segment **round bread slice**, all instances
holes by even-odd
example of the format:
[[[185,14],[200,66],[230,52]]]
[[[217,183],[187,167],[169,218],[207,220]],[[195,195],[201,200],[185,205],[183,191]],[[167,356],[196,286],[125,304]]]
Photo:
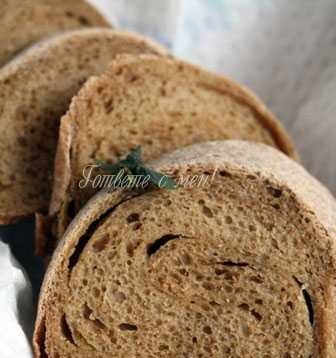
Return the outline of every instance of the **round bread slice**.
[[[111,193],[101,192],[91,199],[72,222],[57,248],[47,272],[41,292],[34,339],[35,357],[101,357],[160,357],[263,358],[267,357],[324,358],[335,357],[336,304],[335,299],[335,266],[336,204],[330,193],[299,165],[278,151],[266,145],[240,141],[223,141],[194,145],[165,156],[152,165],[155,169],[175,177],[180,187],[174,190],[157,189],[135,193],[118,190]]]
[[[132,147],[140,145],[143,149],[145,160],[157,158],[163,153],[194,143],[212,140],[235,138],[265,143],[278,148],[293,158],[297,157],[293,144],[284,130],[273,116],[256,97],[247,90],[230,80],[181,61],[166,57],[159,58],[148,55],[136,56],[124,55],[117,58],[104,74],[87,82],[73,100],[68,113],[62,118],[57,152],[55,161],[54,184],[49,214],[57,217],[53,235],[60,238],[72,217],[92,194],[92,190],[78,189],[78,181],[83,178],[83,169],[89,164],[99,159],[113,162],[128,152]]]
[[[144,53],[165,54],[165,50],[148,40],[136,35],[107,29],[78,30],[57,36],[40,44],[35,46],[1,69],[0,74],[0,130],[2,137],[0,148],[2,155],[0,166],[0,223],[9,223],[40,210],[47,210],[50,198],[53,164],[58,134],[59,120],[68,108],[71,99],[90,76],[102,73],[110,62],[117,54],[124,53],[139,54]]]
[[[69,30],[91,27],[110,27],[109,23],[100,15],[96,9],[83,0],[0,0],[0,12],[1,16],[0,23],[0,66],[12,59],[16,54],[37,41],[44,39],[53,34]]]

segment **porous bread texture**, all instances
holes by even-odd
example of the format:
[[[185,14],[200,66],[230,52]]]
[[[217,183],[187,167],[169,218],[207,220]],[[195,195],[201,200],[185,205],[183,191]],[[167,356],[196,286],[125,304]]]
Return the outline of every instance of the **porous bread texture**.
[[[152,42],[138,35],[106,29],[88,29],[74,31],[57,36],[36,46],[23,54],[14,61],[2,68],[0,72],[0,130],[2,137],[0,148],[2,155],[0,166],[0,223],[9,223],[40,210],[47,211],[50,197],[53,168],[60,118],[67,110],[72,97],[76,94],[84,82],[91,76],[100,74],[117,54],[123,53],[142,54],[140,53],[166,54],[165,50]]]
[[[101,192],[91,199],[70,225],[54,254],[42,287],[34,336],[34,350],[37,358],[80,357],[145,357],[263,358],[270,357],[297,358],[334,358],[336,353],[335,267],[336,203],[330,193],[298,164],[271,147],[260,144],[236,141],[225,141],[195,145],[165,156],[153,165],[156,169],[176,177],[217,173],[210,186],[164,190],[153,190],[145,193]]]
[[[54,34],[75,29],[91,27],[110,27],[110,25],[104,17],[93,7],[83,0],[0,0],[0,12],[1,16],[0,21],[0,67],[10,60],[19,52],[31,45]]]
[[[104,74],[87,82],[77,96],[73,98],[69,111],[61,120],[59,142],[55,161],[54,184],[49,214],[57,217],[53,235],[59,238],[64,232],[72,217],[69,211],[76,213],[92,194],[94,190],[78,188],[78,181],[83,178],[83,169],[97,159],[112,162],[126,154],[133,146],[141,145],[145,160],[157,158],[163,153],[194,143],[210,140],[236,138],[265,143],[278,148],[290,156],[297,157],[293,144],[284,130],[273,116],[254,95],[229,79],[206,71],[184,62],[169,58],[159,58],[148,55],[136,56],[124,55],[118,57]]]

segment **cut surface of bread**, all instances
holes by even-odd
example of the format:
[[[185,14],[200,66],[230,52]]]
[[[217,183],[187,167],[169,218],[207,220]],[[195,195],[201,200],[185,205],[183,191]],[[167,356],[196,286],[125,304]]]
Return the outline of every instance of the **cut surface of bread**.
[[[125,154],[134,146],[142,146],[145,160],[157,158],[163,153],[194,143],[210,140],[235,138],[261,142],[277,147],[289,156],[296,157],[296,152],[287,134],[275,119],[258,99],[248,91],[230,80],[181,61],[168,58],[158,58],[148,55],[135,57],[126,55],[118,57],[104,74],[87,82],[73,101],[67,114],[63,117],[61,122],[58,148],[55,161],[54,184],[49,215],[57,217],[56,237],[61,237],[71,217],[68,211],[77,212],[92,194],[90,190],[78,189],[78,181],[83,178],[83,169],[97,159],[113,162]]]
[[[0,223],[8,223],[14,221],[23,216],[29,215],[39,210],[47,210],[49,203],[54,159],[60,118],[67,110],[72,97],[76,94],[82,85],[90,76],[100,74],[117,54],[124,53],[140,54],[144,53],[161,54],[166,52],[152,42],[134,34],[105,29],[87,29],[74,31],[57,36],[32,48],[1,69],[0,74],[0,130],[2,137],[0,148],[2,159],[0,165]]]
[[[42,287],[34,338],[34,350],[37,358],[78,357],[123,357],[154,358],[158,357],[249,358],[279,357],[286,358],[332,358],[336,355],[335,324],[335,266],[336,204],[330,193],[298,164],[271,147],[260,144],[236,141],[225,141],[194,145],[165,156],[153,164],[155,169],[185,180],[189,176],[210,175],[212,179],[204,186],[183,186],[175,190],[157,189],[141,193],[117,191],[111,193],[101,192],[91,199],[70,225],[54,254]]]
[[[0,21],[0,66],[12,59],[19,52],[31,45],[54,34],[65,31],[82,28],[93,27],[111,27],[101,14],[84,0],[0,0],[0,12],[1,16]]]

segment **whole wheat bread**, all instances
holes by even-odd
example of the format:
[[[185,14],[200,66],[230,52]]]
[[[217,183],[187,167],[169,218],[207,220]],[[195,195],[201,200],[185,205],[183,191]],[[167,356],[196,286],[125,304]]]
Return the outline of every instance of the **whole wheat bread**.
[[[57,33],[69,30],[91,27],[110,27],[109,23],[100,15],[96,9],[83,0],[0,0],[0,12],[1,16],[0,21],[0,66],[7,62],[11,59],[19,52],[38,41]]]
[[[71,99],[90,76],[100,74],[118,53],[128,53],[136,54],[145,53],[162,54],[166,52],[155,44],[137,35],[105,29],[87,29],[74,31],[54,37],[35,46],[2,68],[0,72],[0,130],[2,137],[0,148],[2,159],[0,165],[0,223],[9,223],[40,210],[46,210],[49,204],[54,158],[58,134],[59,120],[68,108]]]
[[[98,159],[114,162],[136,145],[141,145],[145,156],[145,160],[157,158],[163,153],[194,143],[210,140],[236,138],[262,142],[278,148],[288,155],[296,158],[296,153],[289,137],[274,117],[254,95],[229,79],[210,73],[199,68],[177,60],[146,55],[134,57],[125,55],[116,59],[104,74],[87,82],[73,100],[68,113],[62,118],[57,153],[55,163],[54,184],[49,215],[57,218],[51,236],[61,237],[72,217],[93,193],[89,190],[78,189],[78,182],[82,177],[83,168]],[[40,247],[46,246],[40,239]]]
[[[195,145],[165,156],[153,164],[156,169],[179,178],[197,175],[214,175],[209,185],[184,187],[174,190],[155,189],[141,194],[118,191],[111,193],[100,193],[89,201],[68,228],[53,257],[42,287],[34,339],[35,357],[62,358],[126,357],[151,358],[163,357],[260,358],[272,357],[291,358],[334,358],[336,353],[335,266],[336,204],[330,193],[298,164],[270,146],[238,141],[225,141]]]

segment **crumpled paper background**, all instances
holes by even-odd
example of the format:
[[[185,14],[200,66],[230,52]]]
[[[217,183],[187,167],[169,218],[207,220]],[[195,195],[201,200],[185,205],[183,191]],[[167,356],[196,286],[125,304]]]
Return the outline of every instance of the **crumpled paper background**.
[[[259,96],[279,118],[294,139],[307,169],[336,193],[336,162],[334,158],[336,149],[336,0],[128,0],[89,0],[103,11],[110,20],[119,27],[143,33],[166,45],[177,56],[207,68],[228,75],[256,92]],[[0,279],[0,324],[3,332],[0,336],[0,358],[31,358],[29,342],[33,320],[32,298],[30,285],[10,254],[8,246],[0,242],[0,265],[2,275]],[[41,264],[32,258],[26,237],[27,228],[20,226],[0,228],[0,236],[11,243],[12,249],[28,271],[36,289],[41,275]]]

